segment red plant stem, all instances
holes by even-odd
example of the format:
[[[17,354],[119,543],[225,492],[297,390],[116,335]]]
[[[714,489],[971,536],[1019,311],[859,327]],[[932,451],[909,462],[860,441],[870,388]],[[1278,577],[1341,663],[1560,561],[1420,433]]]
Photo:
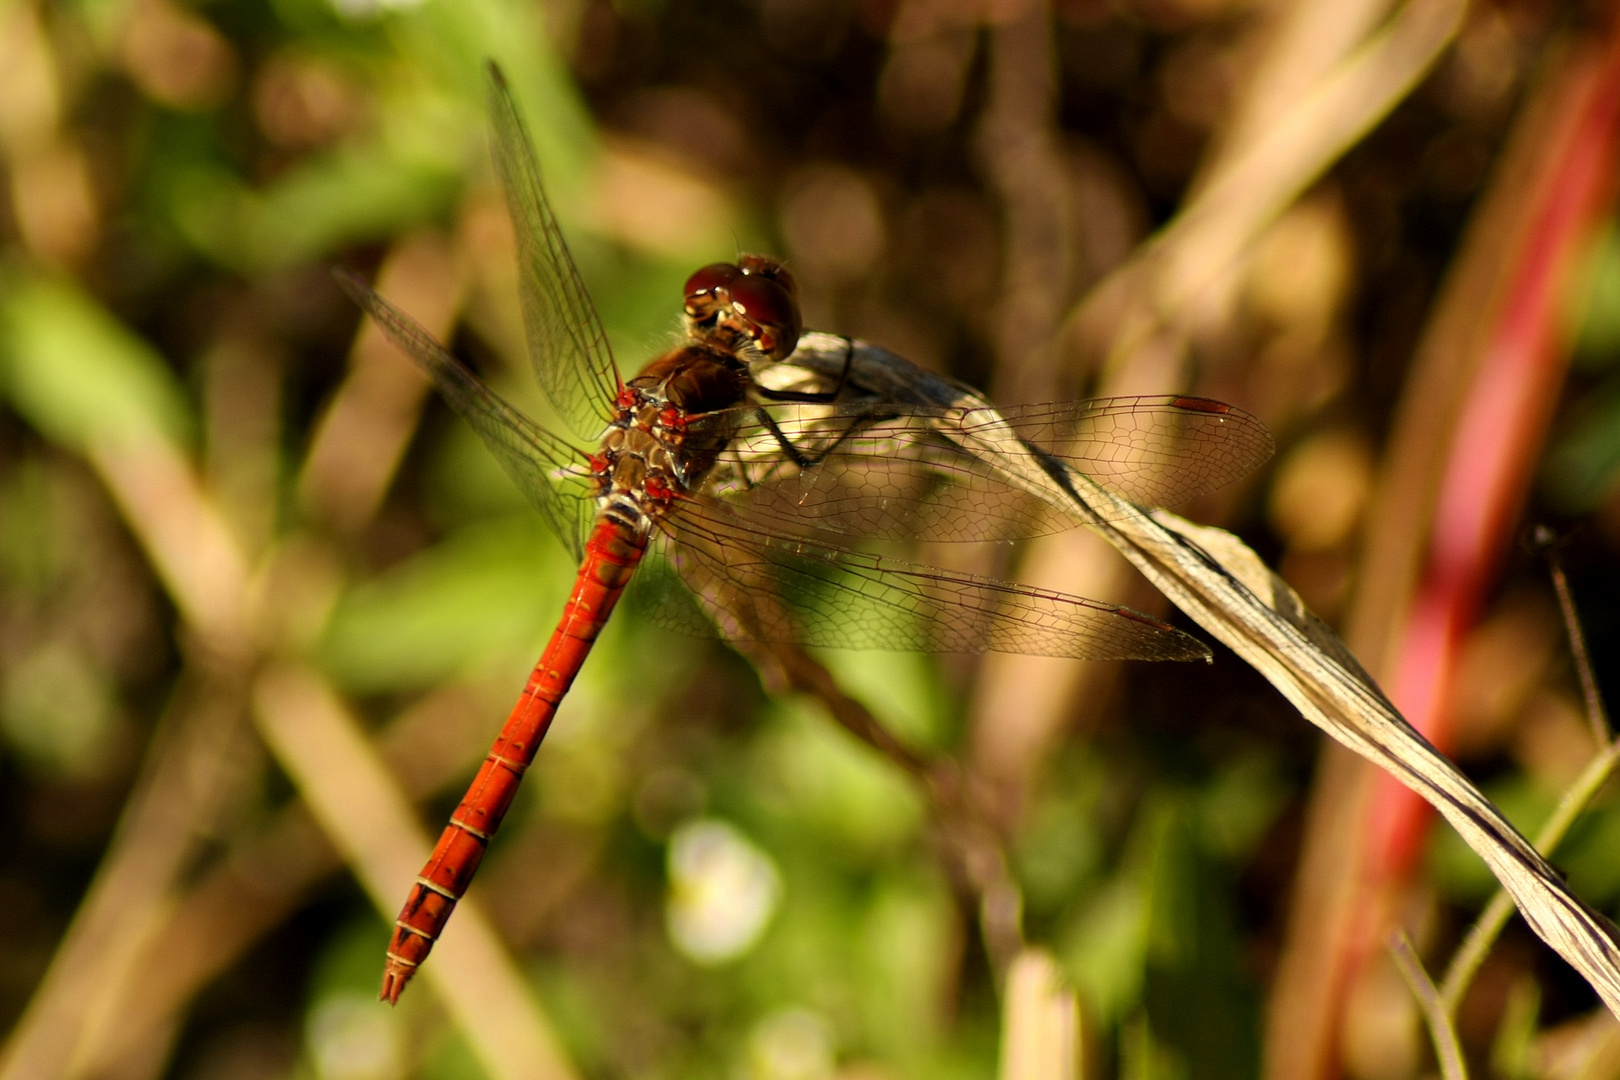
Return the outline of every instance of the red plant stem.
[[[1452,697],[1461,640],[1476,617],[1524,499],[1566,368],[1564,301],[1574,273],[1613,197],[1617,125],[1620,121],[1620,25],[1610,29],[1608,46],[1570,57],[1572,121],[1546,146],[1549,156],[1542,196],[1530,205],[1535,221],[1505,284],[1493,334],[1460,410],[1440,488],[1426,563],[1404,632],[1396,673],[1390,681],[1391,699],[1414,725],[1442,750],[1452,742]],[[1426,803],[1390,778],[1383,776],[1372,806],[1365,865],[1369,888],[1380,892],[1397,886],[1411,871],[1432,818]]]

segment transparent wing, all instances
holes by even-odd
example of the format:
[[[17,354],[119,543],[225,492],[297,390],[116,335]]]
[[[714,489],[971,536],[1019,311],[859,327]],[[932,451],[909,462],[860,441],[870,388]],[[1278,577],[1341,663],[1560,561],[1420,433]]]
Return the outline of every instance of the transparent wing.
[[[723,628],[730,616],[725,606],[728,601],[735,603],[737,597],[698,596],[705,584],[700,580],[689,580],[680,570],[684,560],[671,532],[657,531],[652,537],[641,562],[624,595],[622,607],[642,619],[666,629],[689,637],[746,640],[735,633],[726,633]]]
[[[1171,505],[1225,485],[1253,470],[1271,454],[1272,442],[1263,424],[1245,412],[1208,399],[1162,396],[1053,403],[998,410],[983,406],[935,406],[861,402],[826,405],[784,404],[749,406],[694,419],[692,429],[736,432],[710,477],[710,491],[738,501],[738,512],[764,529],[796,531],[814,530],[889,539],[1004,540],[1073,526],[1043,514],[1041,502],[1006,482],[991,464],[997,457],[1027,457],[1031,446],[1076,469],[1131,502],[1151,506]]]
[[[1256,417],[1220,401],[1186,396],[1135,396],[1015,408],[1001,412],[1026,443],[1040,448],[1133,503],[1155,507],[1173,506],[1204,493],[1219,489],[1251,473],[1272,456],[1274,446],[1269,432]]]
[[[545,193],[534,149],[501,70],[491,62],[488,67],[488,98],[494,132],[494,154],[517,239],[521,299],[531,362],[538,382],[558,414],[580,438],[596,439],[609,419],[621,381],[601,321],[586,290]]]
[[[392,342],[410,356],[452,406],[474,427],[501,465],[576,558],[580,558],[595,508],[587,485],[588,469],[583,453],[551,435],[485,385],[474,372],[440,345],[426,330],[352,274],[339,270],[336,275],[340,285],[372,318]]]
[[[649,551],[648,581],[630,601],[655,621],[681,632],[719,636],[738,641],[782,641],[821,647],[953,653],[1007,652],[1086,659],[1208,660],[1210,652],[1201,641],[1131,609],[1046,590],[778,536],[755,528],[718,500],[701,496],[684,500],[659,523],[664,532]],[[691,590],[686,594],[672,587],[677,574]]]

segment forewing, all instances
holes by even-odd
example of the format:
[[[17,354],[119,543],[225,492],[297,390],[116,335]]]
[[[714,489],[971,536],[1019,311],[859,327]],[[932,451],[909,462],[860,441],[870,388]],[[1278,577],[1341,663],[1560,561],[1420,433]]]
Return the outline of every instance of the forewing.
[[[736,432],[710,476],[711,491],[736,502],[738,512],[766,530],[944,541],[1006,540],[1071,526],[1044,513],[1039,499],[1009,484],[994,462],[1029,456],[1031,446],[1083,472],[1127,500],[1148,505],[1169,505],[1222,486],[1252,470],[1271,453],[1270,436],[1254,417],[1220,403],[1185,397],[1137,397],[1046,404],[1008,409],[857,402],[830,405],[782,404],[749,406],[694,420],[696,431],[707,425]]]
[[[391,341],[415,361],[453,408],[473,426],[502,466],[576,558],[580,558],[594,508],[585,483],[588,475],[584,457],[577,449],[549,434],[484,384],[473,371],[447,351],[426,330],[352,274],[338,270],[338,283],[371,317]]]
[[[494,132],[494,154],[517,239],[521,301],[531,361],[537,380],[554,408],[577,436],[595,440],[610,418],[620,382],[605,331],[573,260],[543,188],[536,154],[500,68],[491,63],[488,68],[488,98]]]
[[[1137,396],[1027,406],[1001,410],[1001,415],[1022,440],[1049,453],[1130,502],[1149,507],[1170,507],[1225,486],[1251,473],[1270,457],[1274,448],[1269,432],[1258,419],[1244,411],[1212,399],[1183,396]]]
[[[741,641],[789,642],[820,647],[951,653],[1004,652],[1086,659],[1208,660],[1209,650],[1198,640],[1131,609],[1013,583],[914,564],[877,555],[788,539],[758,531],[716,499],[696,497],[684,500],[660,523],[676,541],[669,561],[697,595],[722,636]],[[690,610],[669,609],[662,621],[679,629],[691,623]]]

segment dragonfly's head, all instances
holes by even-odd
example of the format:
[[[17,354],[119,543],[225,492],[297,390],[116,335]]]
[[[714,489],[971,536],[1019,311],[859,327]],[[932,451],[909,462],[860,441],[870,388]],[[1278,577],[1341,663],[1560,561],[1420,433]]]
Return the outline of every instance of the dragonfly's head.
[[[802,328],[794,277],[782,264],[765,256],[743,255],[737,264],[717,263],[703,267],[690,276],[685,285],[685,311],[695,333],[701,336],[723,331],[742,335],[773,360],[783,360],[795,350]]]

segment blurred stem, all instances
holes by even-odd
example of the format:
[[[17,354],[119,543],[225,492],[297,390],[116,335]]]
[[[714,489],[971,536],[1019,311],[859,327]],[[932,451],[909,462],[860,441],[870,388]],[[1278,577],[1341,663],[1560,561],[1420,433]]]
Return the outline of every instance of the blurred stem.
[[[1078,999],[1073,988],[1064,985],[1061,971],[1052,956],[1042,949],[1025,949],[1019,953],[1009,970],[1003,1005],[1002,1041],[998,1080],[1078,1080],[1081,1075],[1080,1020]]]
[[[240,758],[230,747],[246,735],[241,676],[228,670],[199,670],[194,664],[185,674],[153,741],[111,843],[43,979],[0,1056],[0,1079],[9,1080],[76,1076],[85,1063],[82,1050],[116,1019],[116,1007],[126,989],[140,985],[143,957],[180,876],[238,784],[232,767]]]
[[[1469,222],[1460,251],[1446,273],[1409,367],[1369,510],[1356,594],[1345,621],[1345,641],[1375,676],[1385,680],[1394,669],[1401,628],[1408,614],[1434,512],[1449,441],[1469,383],[1488,347],[1494,320],[1483,316],[1499,306],[1517,256],[1537,224],[1533,206],[1557,169],[1553,162],[1572,125],[1590,55],[1571,56],[1567,43],[1553,46],[1543,67],[1548,75],[1530,87],[1487,188]]]
[[[314,518],[344,534],[353,535],[375,518],[414,433],[428,389],[427,380],[369,319],[362,320],[352,347],[348,374],[320,418],[298,482],[299,501]],[[395,243],[379,269],[376,289],[404,310],[409,310],[438,340],[449,340],[465,290],[465,281],[446,237],[432,231],[410,235]]]
[[[255,714],[261,733],[300,790],[323,829],[338,846],[380,912],[393,913],[431,848],[412,808],[342,702],[313,673],[285,666],[264,673],[254,688]],[[439,990],[479,1059],[497,1080],[534,1080],[575,1076],[562,1055],[527,985],[476,902],[464,898],[424,973]]]
[[[1001,267],[1001,292],[996,311],[996,369],[992,389],[999,399],[1017,402],[1052,398],[1056,373],[1052,358],[1054,335],[1062,315],[1077,258],[1072,213],[1073,195],[1057,129],[1056,100],[1058,86],[1051,14],[1045,0],[1024,3],[1021,18],[990,28],[987,101],[976,132],[980,161],[1000,200],[1004,222]]]
[[[1332,3],[1313,3],[1308,0],[1275,5],[1261,17],[1271,20],[1262,32],[1269,34],[1264,53],[1240,93],[1220,138],[1217,152],[1206,164],[1206,171],[1193,181],[1194,191],[1206,186],[1217,171],[1231,168],[1253,144],[1264,138],[1269,127],[1287,114],[1299,95],[1310,90],[1374,31],[1380,20],[1386,18],[1394,0],[1336,0]]]
[[[1211,170],[1211,181],[1149,248],[1166,260],[1156,297],[1164,308],[1176,314],[1224,271],[1276,216],[1407,96],[1454,37],[1467,9],[1466,0],[1407,0],[1391,20],[1293,101],[1293,107],[1270,123],[1265,135],[1240,148],[1241,154]]]
[[[93,444],[89,450],[90,459],[182,615],[196,634],[198,647],[243,664],[250,651],[246,606],[249,576],[247,565],[218,509],[205,497],[191,464],[170,444],[153,436],[136,444]]]
[[[1443,980],[1441,993],[1447,1009],[1453,1011],[1458,1007],[1481,963],[1514,910],[1513,903],[1504,891],[1498,890],[1478,919],[1454,957]],[[1534,838],[1537,849],[1550,856],[1562,841],[1570,828],[1613,775],[1620,762],[1620,741],[1608,743],[1589,763],[1575,783],[1565,792],[1552,816]]]
[[[1468,7],[1465,0],[1407,0],[1390,20],[1313,83],[1292,93],[1287,110],[1274,116],[1251,138],[1229,140],[1219,148],[1221,155],[1204,172],[1205,182],[1164,229],[1094,290],[1069,318],[1070,331],[1082,336],[1105,324],[1110,374],[1138,363],[1138,354],[1181,353],[1185,323],[1237,259],[1281,213],[1411,92],[1454,38]],[[1302,31],[1275,38],[1273,50],[1310,33]],[[1312,10],[1330,19],[1334,4],[1313,4]]]
[[[1450,1017],[1450,1013],[1423,966],[1404,930],[1397,930],[1388,941],[1388,949],[1398,969],[1407,982],[1419,1004],[1429,1030],[1443,1080],[1467,1080],[1467,1070],[1458,1039]]]
[[[773,693],[788,687],[818,699],[842,728],[919,782],[936,826],[948,878],[973,901],[992,969],[1001,977],[1023,947],[1021,891],[1010,873],[1004,838],[983,806],[974,777],[949,758],[921,756],[898,741],[863,703],[846,695],[828,670],[803,650],[789,643],[754,644],[738,641],[731,644],[749,658]]]
[[[197,992],[232,965],[266,933],[290,916],[314,884],[342,869],[343,861],[302,801],[295,801],[249,838],[242,838],[185,893],[165,908],[162,924],[146,941],[138,967],[146,973],[140,982],[127,981],[109,1005],[109,1022],[83,1041],[80,1051],[88,1076],[156,1077],[163,1064],[161,1049]],[[398,717],[379,738],[380,750],[410,797],[419,800],[461,779],[487,750],[487,734],[480,720],[485,714],[466,700],[466,694],[453,691],[434,695]]]

